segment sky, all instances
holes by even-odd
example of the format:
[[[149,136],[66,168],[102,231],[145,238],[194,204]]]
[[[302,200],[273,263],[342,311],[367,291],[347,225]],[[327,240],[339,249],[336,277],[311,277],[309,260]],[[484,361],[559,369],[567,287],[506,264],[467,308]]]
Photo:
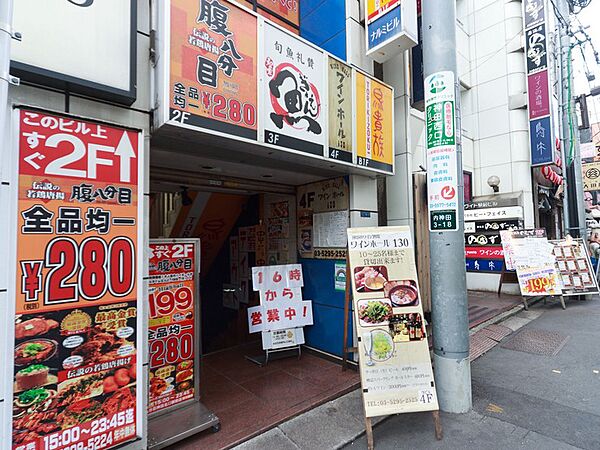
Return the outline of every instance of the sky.
[[[586,61],[590,71],[595,74],[596,79],[588,83],[582,61],[581,53],[577,50],[574,55],[575,94],[589,93],[590,87],[600,86],[600,66],[596,62],[592,51],[589,45],[586,45],[585,50]],[[589,6],[585,8],[576,16],[584,27],[589,26],[586,31],[591,38],[595,48],[600,53],[600,0],[592,0]],[[596,116],[595,120],[590,117],[592,123],[596,122],[600,122],[600,96],[596,96],[595,101],[591,102],[588,96],[588,103],[590,107],[590,114]],[[577,25],[577,20],[572,20],[573,25]]]

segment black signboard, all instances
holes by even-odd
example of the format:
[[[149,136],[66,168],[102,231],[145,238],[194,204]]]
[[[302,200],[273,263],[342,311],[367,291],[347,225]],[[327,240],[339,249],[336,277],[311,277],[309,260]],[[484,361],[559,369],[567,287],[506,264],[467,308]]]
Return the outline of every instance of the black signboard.
[[[544,22],[545,18],[545,13],[544,0],[524,0],[524,6],[525,28],[529,28],[540,24]]]
[[[506,220],[504,221],[483,221],[475,222],[475,232],[497,232],[510,229],[511,227],[518,228],[522,226],[522,222],[518,220]]]
[[[527,68],[527,75],[532,74],[547,69],[547,48],[546,27],[544,23],[539,26],[526,30],[526,46]]]
[[[465,234],[465,246],[472,247],[497,246],[501,245],[501,241],[500,234],[496,232],[492,233],[471,233]]]

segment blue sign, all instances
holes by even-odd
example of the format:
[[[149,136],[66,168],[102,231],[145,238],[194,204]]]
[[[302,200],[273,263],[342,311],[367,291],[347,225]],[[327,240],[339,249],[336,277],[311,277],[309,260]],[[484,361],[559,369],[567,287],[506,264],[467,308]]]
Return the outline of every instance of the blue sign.
[[[400,4],[373,22],[367,25],[368,41],[368,51],[384,43],[402,32],[401,20],[401,11]]]
[[[466,272],[501,272],[504,265],[504,260],[484,259],[478,259],[466,258]]]
[[[554,147],[552,134],[551,119],[552,118],[549,116],[529,121],[530,131],[530,140],[531,162],[531,166],[550,164],[554,162]]]

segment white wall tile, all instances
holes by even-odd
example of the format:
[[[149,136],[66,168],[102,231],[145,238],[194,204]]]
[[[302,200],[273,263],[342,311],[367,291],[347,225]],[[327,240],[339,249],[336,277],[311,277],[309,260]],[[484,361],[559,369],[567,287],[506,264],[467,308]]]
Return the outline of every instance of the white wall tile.
[[[511,161],[515,162],[522,161],[529,163],[530,161],[529,135],[527,130],[523,131],[515,131],[510,134],[511,145]]]
[[[507,58],[504,50],[493,54],[478,58],[476,60],[473,65],[477,73],[477,83],[483,83],[502,77],[506,76],[507,70]]]
[[[501,106],[480,112],[479,117],[479,137],[483,138],[495,136],[501,134],[505,134],[509,132],[508,105]]]
[[[479,84],[476,89],[478,94],[478,107],[480,112],[489,109],[508,104],[508,100],[507,83],[506,78],[502,77],[488,82]]]
[[[480,179],[481,192],[477,195],[488,195],[493,193],[492,188],[487,184],[487,180],[490,176],[494,175],[500,178],[499,192],[501,193],[514,192],[513,183],[512,167],[510,162],[506,162],[508,163],[492,166],[483,167],[482,166],[478,174]]]
[[[375,177],[369,177],[358,175],[351,175],[350,178],[349,188],[350,192],[350,210],[358,210],[377,211],[377,182]]]
[[[504,49],[505,43],[505,28],[504,23],[499,23],[475,34],[476,44],[476,52],[475,54],[476,58],[481,58]]]
[[[475,27],[474,32],[477,33],[496,24],[500,23],[504,21],[504,5],[502,1],[495,1],[489,5],[474,12],[474,21]]]
[[[501,164],[510,163],[511,159],[510,138],[509,134],[504,134],[479,140],[480,147],[479,148],[481,160],[480,163],[481,167],[496,166]]]

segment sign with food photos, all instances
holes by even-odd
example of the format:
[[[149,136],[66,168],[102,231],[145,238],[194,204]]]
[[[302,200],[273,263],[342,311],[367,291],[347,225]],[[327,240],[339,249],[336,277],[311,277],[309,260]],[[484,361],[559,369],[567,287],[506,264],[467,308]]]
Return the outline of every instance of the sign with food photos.
[[[138,238],[143,217],[143,203],[139,202],[143,148],[142,132],[72,117],[23,108],[15,110],[18,144],[15,167],[18,192],[15,214],[17,227],[10,237],[16,241],[16,252],[11,264],[16,264],[14,365],[12,369],[13,386],[12,449],[111,448],[138,437],[142,390],[137,388],[138,351],[141,327],[138,304],[143,292],[140,280],[144,264]]]
[[[250,139],[257,139],[257,20],[256,16],[226,0],[170,0],[169,22],[170,50],[168,93],[169,119],[189,126],[212,130]]]
[[[400,413],[439,410],[432,368],[415,263],[414,248],[409,227],[376,227],[372,228],[348,228],[348,246],[354,315],[354,321],[358,338],[358,353],[364,405],[366,417],[370,417]]]
[[[323,52],[295,36],[276,27],[265,21],[262,28],[263,45],[259,65],[261,87],[260,110],[262,132],[260,137],[266,143],[323,157],[326,139],[328,120],[324,107],[327,87],[325,58]]]
[[[553,252],[556,259],[556,268],[558,269],[562,283],[562,296],[584,295],[599,293],[598,282],[591,263],[589,253],[586,245],[582,239],[567,238],[567,239],[556,240],[550,241],[554,246]]]
[[[200,266],[200,241],[196,239],[172,239],[170,240],[151,240],[150,247],[148,302],[149,385],[148,413],[152,414],[184,404],[198,397],[199,368],[197,363],[199,354],[198,348],[200,336],[198,328],[198,289]]]

